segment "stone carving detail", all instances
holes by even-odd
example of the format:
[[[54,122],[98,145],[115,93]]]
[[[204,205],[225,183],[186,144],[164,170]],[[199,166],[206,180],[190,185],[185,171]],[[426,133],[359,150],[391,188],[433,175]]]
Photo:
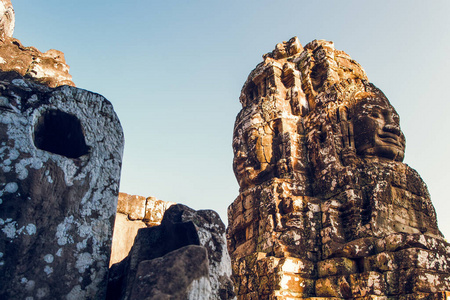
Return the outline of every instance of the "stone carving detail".
[[[232,259],[234,281],[239,299],[298,299],[314,297],[353,298],[379,296],[406,299],[438,298],[450,294],[449,245],[438,230],[435,212],[426,186],[416,171],[402,163],[405,150],[405,138],[400,129],[399,116],[381,91],[369,82],[364,70],[344,52],[335,49],[332,42],[316,40],[302,47],[296,37],[277,45],[274,51],[263,56],[264,60],[250,74],[242,89],[240,100],[242,108],[236,119],[233,141],[235,174],[240,186],[240,194],[228,209],[229,226],[227,233],[229,251]]]
[[[53,89],[23,77],[14,72],[0,72],[0,196],[0,299],[100,299],[105,298],[109,257],[118,192],[123,146],[123,136],[120,124],[110,102],[98,94],[68,86]]]

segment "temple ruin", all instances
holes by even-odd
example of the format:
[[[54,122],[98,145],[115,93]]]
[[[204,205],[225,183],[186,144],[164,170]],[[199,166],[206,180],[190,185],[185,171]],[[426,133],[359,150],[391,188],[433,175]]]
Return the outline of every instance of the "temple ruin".
[[[216,212],[209,210],[196,211],[184,205],[141,196],[118,193],[124,138],[119,120],[110,102],[100,95],[75,88],[62,52],[53,49],[44,53],[13,38],[14,12],[10,0],[0,1],[0,299],[106,299],[110,300],[173,299],[203,299],[208,300],[243,299],[450,299],[449,245],[438,229],[435,211],[425,184],[417,172],[403,162],[406,144],[397,113],[381,90],[370,82],[361,66],[342,51],[336,50],[332,42],[316,40],[303,47],[296,37],[277,45],[250,74],[242,89],[240,99],[242,109],[236,119],[233,138],[234,161],[233,168],[240,187],[239,195],[229,207],[227,229]]]
[[[336,50],[332,42],[317,39],[303,47],[295,36],[289,41],[278,44],[250,74],[242,89],[240,99],[242,109],[236,119],[233,141],[235,174],[240,186],[240,194],[228,209],[228,246],[233,266],[233,276],[238,299],[304,299],[314,297],[340,299],[417,299],[443,299],[450,297],[449,246],[438,229],[435,212],[426,186],[417,172],[403,162],[406,140],[400,129],[399,116],[381,91],[369,81],[363,69],[343,51]]]

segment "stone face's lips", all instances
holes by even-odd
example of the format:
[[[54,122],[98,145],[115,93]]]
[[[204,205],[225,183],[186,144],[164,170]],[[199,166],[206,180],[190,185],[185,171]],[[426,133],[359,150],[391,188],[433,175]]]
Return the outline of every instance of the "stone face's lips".
[[[399,141],[400,137],[400,136],[395,134],[383,131],[381,131],[383,132],[378,134],[378,138],[383,142],[388,144],[392,144],[401,148],[403,147],[401,142]]]

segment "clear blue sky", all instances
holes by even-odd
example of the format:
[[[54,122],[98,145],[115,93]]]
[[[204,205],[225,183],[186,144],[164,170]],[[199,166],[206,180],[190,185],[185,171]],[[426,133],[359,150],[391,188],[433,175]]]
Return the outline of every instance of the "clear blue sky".
[[[196,209],[209,208],[218,211],[226,223],[226,210],[238,194],[238,187],[232,171],[232,152],[231,143],[234,120],[240,108],[238,97],[242,86],[251,70],[262,60],[261,55],[272,50],[277,43],[297,35],[303,45],[315,39],[333,40],[336,48],[345,51],[362,65],[371,81],[383,90],[401,116],[401,125],[407,139],[406,162],[418,171],[428,185],[438,216],[440,230],[450,238],[450,197],[447,189],[450,185],[450,99],[448,90],[450,62],[450,0],[418,1],[298,1],[189,1],[111,0],[107,1],[13,0],[16,16],[15,36],[26,46],[34,46],[43,52],[51,48],[64,51],[75,85],[102,94],[112,102],[123,126],[126,141],[120,189],[125,193],[153,196],[163,200],[183,203]]]

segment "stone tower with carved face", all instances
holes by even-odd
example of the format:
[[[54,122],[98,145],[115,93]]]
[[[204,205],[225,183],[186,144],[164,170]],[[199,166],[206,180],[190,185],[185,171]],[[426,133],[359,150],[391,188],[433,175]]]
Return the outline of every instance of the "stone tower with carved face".
[[[240,194],[228,209],[229,225],[227,234],[238,299],[298,299],[314,297],[356,298],[378,296],[407,299],[437,298],[449,295],[450,285],[448,246],[438,228],[435,214],[426,185],[414,170],[402,163],[405,149],[405,138],[400,129],[398,114],[381,91],[369,82],[364,70],[344,52],[335,49],[332,42],[316,40],[302,47],[296,37],[277,45],[274,51],[263,56],[264,60],[250,74],[239,97],[243,107],[236,120],[233,141],[235,174],[240,186]]]

